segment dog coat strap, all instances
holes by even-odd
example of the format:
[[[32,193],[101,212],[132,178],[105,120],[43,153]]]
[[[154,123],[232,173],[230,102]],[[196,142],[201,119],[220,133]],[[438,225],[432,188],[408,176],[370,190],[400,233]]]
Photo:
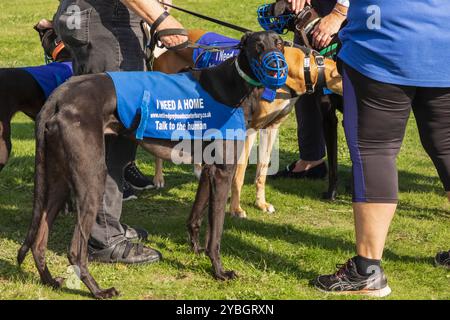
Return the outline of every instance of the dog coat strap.
[[[326,87],[325,74],[325,64],[323,56],[322,56],[318,53],[314,51],[313,50],[313,55],[315,59],[316,64],[318,69],[318,78],[316,86],[316,88],[322,88]]]
[[[304,76],[306,89],[306,93],[311,95],[314,91],[314,87],[311,76],[311,60],[310,55],[311,57],[311,51],[309,48],[305,48],[304,51],[305,55],[304,60]]]
[[[143,94],[143,96],[139,112],[141,116],[140,120],[139,125],[136,132],[136,139],[141,140],[143,140],[145,130],[147,126],[148,117],[149,117],[150,92],[146,90],[145,90]]]

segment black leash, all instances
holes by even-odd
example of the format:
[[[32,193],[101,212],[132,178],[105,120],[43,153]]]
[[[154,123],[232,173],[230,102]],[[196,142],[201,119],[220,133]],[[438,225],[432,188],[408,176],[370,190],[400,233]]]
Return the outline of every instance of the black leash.
[[[170,7],[172,8],[180,11],[197,17],[217,24],[245,33],[246,32],[251,32],[253,31],[224,21],[223,21],[204,15],[191,11],[169,4],[163,2],[159,2],[164,6]]]

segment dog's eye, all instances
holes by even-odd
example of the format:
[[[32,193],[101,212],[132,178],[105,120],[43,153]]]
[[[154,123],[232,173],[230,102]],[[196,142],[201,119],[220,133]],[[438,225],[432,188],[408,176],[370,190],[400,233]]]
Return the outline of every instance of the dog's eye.
[[[277,49],[283,52],[284,52],[284,42],[282,40],[278,39],[275,42],[275,47],[276,45]]]

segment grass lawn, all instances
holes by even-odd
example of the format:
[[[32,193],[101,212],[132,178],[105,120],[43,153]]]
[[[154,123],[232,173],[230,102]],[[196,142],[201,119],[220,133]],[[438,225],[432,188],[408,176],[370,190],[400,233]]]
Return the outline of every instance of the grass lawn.
[[[350,168],[349,154],[340,127],[339,138],[339,158],[340,192],[339,199],[333,203],[325,202],[320,199],[327,182],[295,181],[284,180],[267,183],[267,196],[278,212],[272,215],[260,213],[253,205],[255,197],[253,182],[255,167],[250,165],[243,191],[243,203],[249,217],[246,221],[226,217],[222,246],[224,268],[236,270],[240,276],[238,280],[227,282],[214,281],[209,260],[206,256],[196,256],[189,250],[185,225],[197,186],[190,166],[165,165],[166,189],[142,192],[138,201],[128,202],[124,205],[123,222],[147,228],[151,234],[148,244],[162,250],[164,261],[155,265],[135,266],[91,264],[90,269],[97,281],[104,287],[115,286],[122,294],[119,299],[331,299],[337,297],[318,293],[308,282],[319,274],[333,272],[336,263],[342,263],[354,254],[354,242],[353,223],[349,190]],[[438,250],[450,248],[450,213],[448,204],[432,163],[421,148],[415,123],[411,118],[398,162],[400,185],[400,204],[389,234],[383,264],[394,292],[387,299],[450,299],[450,272],[433,267],[433,257]],[[31,255],[27,258],[22,268],[18,268],[15,261],[16,253],[28,227],[32,205],[34,158],[33,122],[21,114],[15,117],[13,125],[13,153],[9,163],[0,175],[0,299],[90,299],[87,289],[83,286],[78,290],[65,289],[56,291],[41,285]],[[0,2],[0,67],[12,67],[43,64],[43,56],[37,35],[31,28],[42,17],[51,18],[58,2],[54,0],[18,0],[17,5],[7,1]],[[177,4],[257,30],[255,9],[263,1],[179,0]],[[68,265],[66,254],[73,230],[74,217],[61,215],[56,222],[51,236],[47,258],[50,269],[55,276],[66,274]],[[280,161],[283,166],[297,158],[296,125],[292,115],[282,128],[280,136]],[[237,37],[239,34],[195,18],[173,12],[186,27],[206,29]],[[149,175],[153,175],[153,158],[140,151],[137,164]]]

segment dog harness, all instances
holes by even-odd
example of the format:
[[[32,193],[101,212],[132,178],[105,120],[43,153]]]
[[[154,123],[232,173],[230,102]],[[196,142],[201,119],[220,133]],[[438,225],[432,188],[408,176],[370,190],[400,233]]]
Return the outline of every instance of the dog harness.
[[[227,106],[217,101],[205,90],[201,86],[191,73],[183,73],[171,75],[158,72],[107,72],[113,81],[116,90],[118,113],[120,120],[127,130],[134,131],[137,139],[150,138],[165,139],[174,141],[187,140],[208,140],[213,139],[236,140],[245,140],[245,128],[244,114],[242,108],[235,108]]]
[[[42,89],[45,95],[46,100],[55,89],[73,75],[72,64],[71,62],[63,62],[61,63],[55,62],[49,64],[41,66],[22,68],[26,71],[31,74],[38,83]]]

